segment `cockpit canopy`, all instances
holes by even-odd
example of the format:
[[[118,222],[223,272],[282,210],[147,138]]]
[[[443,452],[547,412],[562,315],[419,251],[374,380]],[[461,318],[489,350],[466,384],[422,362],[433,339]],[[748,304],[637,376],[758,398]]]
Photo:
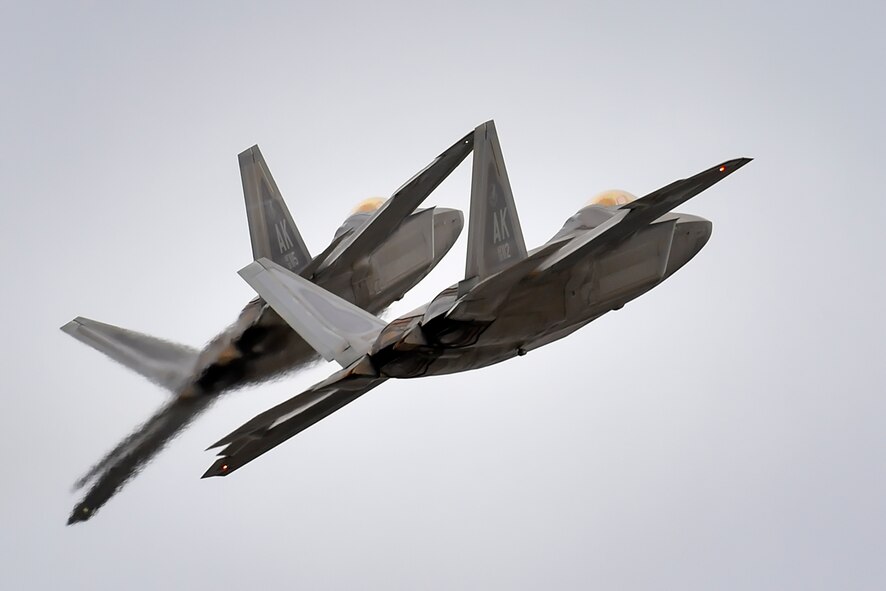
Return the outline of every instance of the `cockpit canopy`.
[[[355,230],[367,222],[378,209],[385,203],[387,199],[382,197],[370,197],[359,202],[352,210],[344,222],[337,230],[334,236],[337,237],[349,230]]]
[[[616,208],[636,200],[635,196],[625,191],[612,189],[598,194],[588,201],[586,205],[566,221],[564,225],[552,239],[557,239],[574,233],[578,231],[584,231],[594,228],[610,219],[617,212]]]
[[[637,197],[623,190],[613,189],[602,192],[593,197],[586,205],[595,205],[609,207],[621,206],[636,200]]]
[[[383,197],[371,197],[363,200],[356,205],[351,212],[352,215],[363,213],[372,213],[379,209],[387,199]]]

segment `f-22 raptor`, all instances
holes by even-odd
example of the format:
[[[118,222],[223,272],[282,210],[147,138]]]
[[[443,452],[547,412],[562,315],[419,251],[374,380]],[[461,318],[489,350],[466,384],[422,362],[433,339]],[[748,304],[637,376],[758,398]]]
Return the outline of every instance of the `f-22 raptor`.
[[[637,200],[618,192],[577,212],[545,245],[527,252],[494,123],[490,121],[475,129],[466,278],[442,292],[428,304],[388,323],[263,258],[250,264],[239,273],[325,359],[337,361],[343,369],[295,397],[259,415],[211,446],[223,448],[203,477],[227,475],[391,378],[412,378],[472,370],[507,360],[562,338],[655,287],[692,259],[708,241],[712,226],[707,219],[671,211],[748,163],[748,157],[728,161],[683,180],[678,180]]]
[[[238,155],[254,259],[268,260],[290,275],[312,283],[359,308],[378,314],[424,278],[451,248],[464,226],[461,211],[440,207],[416,210],[426,197],[466,158],[473,148],[473,134],[469,134],[447,149],[388,198],[363,201],[338,229],[331,243],[318,256],[311,257],[257,145]],[[235,322],[200,351],[121,328],[80,317],[63,326],[62,330],[172,392],[174,397],[151,418],[101,459],[75,485],[76,489],[93,483],[85,497],[75,507],[67,523],[87,520],[176,435],[223,392],[250,383],[258,382],[316,361],[317,353],[260,297],[249,302]]]

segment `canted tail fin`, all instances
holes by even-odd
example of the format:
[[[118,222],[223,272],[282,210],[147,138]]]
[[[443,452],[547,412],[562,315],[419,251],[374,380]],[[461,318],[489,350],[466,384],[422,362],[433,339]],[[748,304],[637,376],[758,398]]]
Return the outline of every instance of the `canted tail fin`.
[[[195,349],[163,340],[140,333],[99,322],[87,318],[79,317],[61,327],[61,330],[87,345],[103,353],[115,361],[136,372],[154,383],[174,392],[181,388],[191,376],[197,361],[198,353]]]
[[[293,272],[297,273],[311,261],[311,257],[264,159],[257,145],[238,155],[254,259],[267,258]]]
[[[268,259],[260,259],[243,268],[239,274],[308,344],[329,361],[334,360],[345,368],[368,352],[386,323],[373,315],[327,291],[306,279],[281,267]]]
[[[467,262],[465,276],[467,280],[481,280],[525,258],[527,253],[522,232],[494,122],[488,121],[475,129]]]

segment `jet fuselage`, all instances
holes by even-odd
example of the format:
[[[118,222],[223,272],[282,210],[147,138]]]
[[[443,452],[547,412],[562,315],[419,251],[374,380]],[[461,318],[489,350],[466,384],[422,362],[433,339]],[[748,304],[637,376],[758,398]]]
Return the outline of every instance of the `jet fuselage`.
[[[709,240],[712,224],[700,217],[673,213],[676,208],[750,162],[750,158],[736,158],[666,185],[639,198],[617,189],[602,193],[570,219],[545,245],[527,251],[494,123],[490,121],[475,128],[467,257],[463,281],[445,290],[425,306],[387,323],[267,259],[257,259],[239,273],[325,360],[338,362],[342,369],[308,389],[249,420],[210,447],[222,449],[203,477],[226,476],[392,378],[410,378],[467,371],[495,364],[557,340],[654,288],[693,258]]]
[[[388,239],[348,269],[319,274],[315,279],[316,284],[346,300],[374,314],[379,313],[398,300],[431,271],[454,244],[463,227],[463,216],[459,210],[438,207],[410,215]],[[260,382],[318,360],[319,356],[282,318],[259,297],[247,305],[233,324],[210,342],[198,357],[193,380],[183,386],[180,396],[210,395],[247,384]],[[428,233],[423,216],[432,216],[433,231]],[[354,216],[363,224],[370,216]]]
[[[257,145],[238,155],[254,259],[268,259],[357,307],[377,314],[397,300],[429,273],[450,249],[464,227],[461,211],[443,208],[417,209],[427,197],[473,149],[473,134],[467,134],[396,190],[390,199],[372,198],[361,202],[335,234],[330,244],[319,254],[311,256]],[[78,316],[61,329],[173,393],[173,398],[95,463],[77,482],[75,488],[90,487],[81,501],[75,506],[68,524],[89,519],[174,437],[225,391],[267,379],[308,364],[319,356],[263,299],[257,298],[248,303],[235,322],[200,350]]]
[[[433,312],[434,308],[446,312],[457,300],[457,287],[450,287],[430,304],[393,322],[379,337],[371,355],[381,375],[394,378],[405,378],[461,372],[498,363],[564,337],[611,310],[615,310],[658,285],[697,254],[711,235],[711,223],[701,217],[670,213],[594,257],[586,257],[563,269],[533,273],[517,284],[502,303],[488,319],[455,322]],[[551,241],[568,239],[561,248],[591,231],[596,225],[570,228],[568,223]],[[421,338],[426,344],[409,345],[401,339],[411,331],[421,331]],[[591,206],[595,217],[602,220],[614,213],[606,208]]]

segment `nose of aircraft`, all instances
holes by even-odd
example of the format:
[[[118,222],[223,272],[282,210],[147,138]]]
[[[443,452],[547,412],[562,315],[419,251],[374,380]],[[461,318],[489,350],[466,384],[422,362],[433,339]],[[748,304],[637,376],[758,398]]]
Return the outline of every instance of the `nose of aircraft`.
[[[667,266],[666,276],[670,275],[688,262],[703,248],[711,236],[712,228],[712,223],[708,220],[698,216],[684,214],[680,214],[676,224]]]
[[[435,207],[434,212],[434,247],[435,259],[439,259],[446,254],[453,245],[459,236],[464,226],[464,216],[460,210],[448,208]]]

